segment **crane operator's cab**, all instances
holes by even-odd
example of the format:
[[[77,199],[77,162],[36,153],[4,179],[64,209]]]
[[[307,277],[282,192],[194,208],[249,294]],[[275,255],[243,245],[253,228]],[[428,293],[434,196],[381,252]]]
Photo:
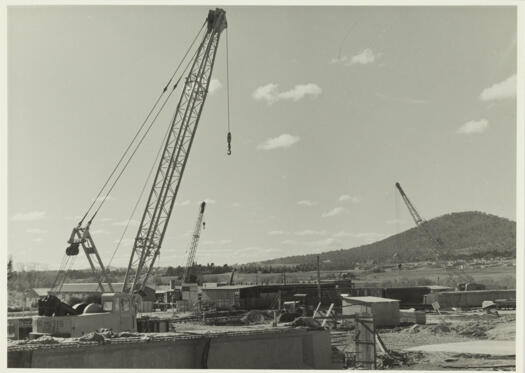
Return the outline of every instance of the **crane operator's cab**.
[[[96,331],[100,329],[110,329],[115,333],[126,331],[137,332],[136,312],[139,295],[131,295],[123,293],[105,293],[101,295],[101,305],[93,303],[83,307],[83,311],[77,315],[55,316],[33,316],[33,331],[30,336],[34,338],[43,335],[48,335],[64,337],[79,337],[88,333]]]

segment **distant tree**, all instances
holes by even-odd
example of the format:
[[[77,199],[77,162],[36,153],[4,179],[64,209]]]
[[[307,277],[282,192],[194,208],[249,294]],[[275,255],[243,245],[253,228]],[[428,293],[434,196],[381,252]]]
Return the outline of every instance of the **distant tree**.
[[[12,279],[14,274],[13,271],[13,262],[11,257],[10,256],[8,262],[7,266],[7,270],[8,280],[10,280]]]

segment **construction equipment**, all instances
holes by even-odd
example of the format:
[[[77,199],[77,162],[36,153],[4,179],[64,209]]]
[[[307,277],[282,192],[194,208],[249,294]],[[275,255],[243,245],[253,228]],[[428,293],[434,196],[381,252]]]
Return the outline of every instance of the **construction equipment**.
[[[444,243],[440,238],[435,236],[431,231],[427,221],[422,218],[404,191],[400,184],[397,181],[395,185],[398,190],[412,217],[417,227],[423,230],[426,235],[429,239],[432,245],[431,249],[438,261],[448,254],[448,251]],[[453,282],[458,290],[479,290],[485,287],[480,284],[474,284],[469,276],[468,276],[460,270],[445,265],[446,272]]]
[[[229,286],[234,285],[234,277],[236,270],[234,267],[232,270],[228,284]]]
[[[185,270],[183,277],[183,282],[186,283],[192,282],[196,282],[197,276],[192,272],[194,265],[196,251],[200,237],[201,229],[205,228],[205,224],[203,221],[204,211],[205,213],[206,202],[203,201],[200,205],[198,216],[194,230],[188,254]]]
[[[91,223],[153,123],[182,78],[174,80],[177,69],[168,82],[139,130],[143,127],[163,96],[165,100],[135,149],[123,167],[95,212],[87,224],[83,225],[84,220],[123,160],[139,133],[133,139],[85,215],[71,234],[61,268],[53,288],[58,291],[64,282],[70,258],[79,254],[79,245],[83,248],[102,292],[102,301],[101,312],[89,313],[85,310],[98,310],[96,306],[88,305],[80,315],[58,316],[68,307],[56,303],[57,299],[52,298],[41,304],[42,310],[58,309],[52,312],[55,317],[35,316],[33,320],[33,335],[49,334],[75,337],[100,328],[109,328],[114,331],[137,330],[136,314],[137,306],[160,251],[201,115],[207,95],[221,33],[227,26],[225,11],[217,8],[209,11],[207,18],[194,41],[205,27],[206,32],[183,73],[189,68],[175,113],[165,138],[162,154],[135,239],[124,281],[122,292],[118,293],[114,292],[108,275],[89,231]],[[105,294],[106,289],[112,291]]]

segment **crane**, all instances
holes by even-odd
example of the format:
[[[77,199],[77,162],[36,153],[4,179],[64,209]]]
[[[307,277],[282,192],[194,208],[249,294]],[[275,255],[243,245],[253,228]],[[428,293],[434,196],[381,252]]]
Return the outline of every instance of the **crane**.
[[[204,201],[200,204],[199,211],[192,238],[188,254],[185,270],[183,277],[183,282],[192,282],[192,276],[191,272],[194,265],[196,251],[200,237],[201,229],[205,229],[205,222],[203,222],[203,218],[206,205]]]
[[[444,243],[440,238],[435,236],[431,231],[426,220],[422,218],[404,191],[399,182],[396,182],[395,185],[408,209],[417,227],[422,229],[431,242],[432,247],[431,249],[438,260],[443,257],[443,254],[448,252]],[[471,281],[471,279],[465,274],[455,269],[445,266],[445,269],[448,275],[459,289],[466,290]]]
[[[167,133],[154,179],[134,242],[122,290],[116,294],[90,233],[90,225],[98,210],[98,208],[86,225],[82,224],[90,209],[72,231],[61,268],[67,268],[66,260],[79,254],[79,246],[83,248],[102,292],[102,310],[108,313],[93,313],[93,324],[85,322],[75,326],[75,321],[68,322],[44,320],[38,317],[49,316],[75,315],[75,311],[58,302],[56,298],[42,302],[42,310],[34,321],[34,334],[59,333],[75,336],[103,327],[115,330],[136,330],[136,304],[139,295],[143,293],[147,282],[159,254],[194,139],[208,91],[221,34],[227,27],[225,11],[218,8],[209,12],[203,27],[206,31],[188,65],[189,69],[185,79],[181,95]],[[60,270],[53,288],[61,288],[65,277]],[[172,76],[153,108],[172,83]],[[170,87],[172,93],[177,86],[178,81]],[[115,185],[123,169],[111,187]],[[106,289],[112,293],[105,293]]]

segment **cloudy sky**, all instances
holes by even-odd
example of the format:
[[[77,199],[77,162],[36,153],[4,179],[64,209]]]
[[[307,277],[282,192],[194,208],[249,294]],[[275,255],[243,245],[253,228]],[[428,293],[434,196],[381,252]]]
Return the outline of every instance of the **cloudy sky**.
[[[184,264],[200,201],[207,199],[206,226],[197,255],[199,263],[238,263],[356,246],[392,235],[413,225],[393,186],[398,180],[423,216],[430,218],[456,211],[478,210],[515,220],[516,86],[516,13],[512,7],[226,7],[229,29],[232,156],[226,156],[226,52],[224,36],[220,44],[212,84],[160,257],[162,266]],[[58,268],[71,230],[91,202],[178,63],[208,12],[206,7],[59,7],[11,7],[8,12],[8,188],[8,251],[16,263],[37,263],[45,268]],[[136,201],[177,102],[177,96],[168,105],[93,224],[92,232],[104,262],[108,264]],[[111,265],[126,266],[142,209],[142,203]],[[78,268],[88,267],[84,257],[75,261]]]

